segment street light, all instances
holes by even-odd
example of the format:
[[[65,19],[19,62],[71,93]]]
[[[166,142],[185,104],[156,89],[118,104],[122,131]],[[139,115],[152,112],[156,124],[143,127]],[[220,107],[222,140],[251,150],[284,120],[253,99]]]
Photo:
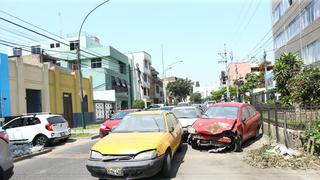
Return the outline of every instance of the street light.
[[[84,97],[83,95],[83,91],[82,74],[81,68],[80,51],[80,37],[82,29],[83,26],[86,20],[91,13],[104,4],[110,1],[111,0],[107,0],[101,3],[90,11],[85,17],[80,27],[77,42],[78,42],[77,51],[77,60],[79,76],[80,95],[80,99],[81,103],[80,102],[81,113],[82,123],[83,129],[86,129],[85,114],[84,115],[83,102]]]
[[[167,66],[167,69],[166,67],[165,69],[163,65],[163,82],[164,81],[166,77],[166,73],[168,70],[173,68],[173,64],[174,65],[178,63],[182,63],[184,61],[182,60],[178,60],[180,61],[176,61]],[[165,85],[163,83],[163,90],[164,100],[164,104],[167,104],[166,89]]]

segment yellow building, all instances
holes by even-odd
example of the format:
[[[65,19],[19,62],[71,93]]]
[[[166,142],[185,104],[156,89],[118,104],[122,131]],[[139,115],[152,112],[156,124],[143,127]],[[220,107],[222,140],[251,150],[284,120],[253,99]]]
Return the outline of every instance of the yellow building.
[[[17,57],[11,57],[9,61],[9,72],[10,92],[11,116],[18,116],[24,113],[46,112],[50,112],[54,114],[62,114],[68,120],[71,127],[81,126],[82,124],[81,118],[79,78],[78,73],[72,72],[71,70],[54,65],[50,63],[39,63],[41,62],[45,62],[46,58],[38,54],[34,54],[32,55]],[[93,100],[92,77],[88,78],[83,78],[84,100],[84,108],[86,120],[86,124],[91,124],[95,122],[95,118],[93,106]]]
[[[50,108],[50,112],[57,114],[64,114],[68,120],[71,126],[79,126],[82,124],[81,119],[81,108],[80,104],[81,102],[80,97],[79,78],[78,73],[73,72],[67,69],[56,66],[49,67],[49,86]],[[83,107],[85,114],[87,123],[91,123],[94,121],[93,98],[92,81],[92,77],[88,78],[83,78],[83,90],[84,94]]]

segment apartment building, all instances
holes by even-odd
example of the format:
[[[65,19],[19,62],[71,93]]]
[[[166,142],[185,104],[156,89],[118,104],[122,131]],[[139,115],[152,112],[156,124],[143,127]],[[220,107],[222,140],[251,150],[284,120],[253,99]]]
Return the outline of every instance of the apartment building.
[[[319,64],[320,60],[320,53],[319,49],[320,45],[320,0],[272,0],[273,30],[273,34],[275,53],[275,59],[279,58],[282,54],[286,52],[290,52],[298,54],[304,61],[304,63],[308,65],[313,64]]]

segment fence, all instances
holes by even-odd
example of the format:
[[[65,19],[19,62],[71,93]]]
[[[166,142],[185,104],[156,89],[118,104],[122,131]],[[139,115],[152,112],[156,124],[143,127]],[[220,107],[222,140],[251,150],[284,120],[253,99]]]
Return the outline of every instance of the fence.
[[[288,141],[290,141],[288,137],[288,132],[293,130],[300,131],[304,131],[316,126],[320,121],[320,106],[306,106],[302,108],[287,107],[275,106],[259,105],[261,106],[256,106],[257,111],[261,113],[263,121],[268,124],[268,128],[264,130],[270,134],[271,136],[271,132],[274,132],[277,142],[279,142],[281,138],[284,138],[285,145],[288,145]],[[271,125],[273,126],[275,130],[271,130]]]

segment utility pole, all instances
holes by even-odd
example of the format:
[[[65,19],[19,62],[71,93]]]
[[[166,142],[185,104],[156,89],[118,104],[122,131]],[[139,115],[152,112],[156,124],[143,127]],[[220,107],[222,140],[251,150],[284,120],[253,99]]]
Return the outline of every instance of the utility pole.
[[[164,105],[167,105],[167,99],[166,88],[166,84],[164,83],[165,79],[165,75],[164,60],[164,54],[163,50],[164,52],[163,43],[161,46],[162,63],[162,77],[163,81],[162,79],[163,89],[163,95]]]
[[[229,79],[228,64],[228,59],[227,55],[228,55],[226,48],[226,44],[224,44],[224,52],[222,53],[218,53],[223,59],[222,61],[218,61],[218,63],[225,63],[225,69],[227,77],[226,81],[227,95],[227,101],[230,101],[230,97],[229,86]]]
[[[264,74],[265,78],[264,76],[265,84],[265,90],[266,88],[265,93],[265,103],[267,100],[267,94],[268,88],[266,75],[267,73],[267,59],[266,61],[267,54],[265,50],[264,51],[263,58],[264,62],[264,66],[265,72]]]

